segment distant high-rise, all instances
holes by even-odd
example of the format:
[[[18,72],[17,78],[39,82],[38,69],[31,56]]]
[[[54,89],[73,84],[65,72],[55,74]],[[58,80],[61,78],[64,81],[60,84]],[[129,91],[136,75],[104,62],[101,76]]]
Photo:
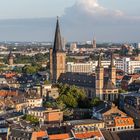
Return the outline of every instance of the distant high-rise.
[[[52,82],[56,83],[58,80],[61,74],[61,73],[65,73],[65,66],[66,54],[64,50],[63,49],[61,36],[60,32],[59,21],[57,17],[56,29],[55,34],[54,45],[53,49],[50,49],[50,77],[52,81]]]
[[[96,48],[96,39],[94,37],[93,42],[93,48]]]

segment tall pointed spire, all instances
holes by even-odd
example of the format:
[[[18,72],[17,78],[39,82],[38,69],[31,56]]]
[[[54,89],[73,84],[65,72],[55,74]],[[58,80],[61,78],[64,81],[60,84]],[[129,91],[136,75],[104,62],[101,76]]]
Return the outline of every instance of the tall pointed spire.
[[[53,52],[62,52],[63,50],[61,37],[59,24],[59,20],[57,16],[57,21],[56,25],[55,36],[54,43]]]

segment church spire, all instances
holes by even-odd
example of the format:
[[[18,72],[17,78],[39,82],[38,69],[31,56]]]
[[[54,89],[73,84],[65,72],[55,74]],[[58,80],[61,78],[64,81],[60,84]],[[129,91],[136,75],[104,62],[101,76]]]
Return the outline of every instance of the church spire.
[[[63,50],[61,37],[59,24],[59,20],[57,16],[57,21],[56,25],[55,36],[54,43],[53,52],[62,52]]]

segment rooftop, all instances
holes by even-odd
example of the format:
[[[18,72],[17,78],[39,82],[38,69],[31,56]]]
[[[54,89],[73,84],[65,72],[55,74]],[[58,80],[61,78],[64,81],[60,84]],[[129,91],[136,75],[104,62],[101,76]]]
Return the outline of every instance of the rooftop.
[[[115,120],[115,125],[118,126],[123,126],[130,125],[134,125],[134,122],[132,118],[128,117],[116,117]]]
[[[93,119],[86,119],[84,120],[76,120],[68,121],[65,123],[70,123],[72,125],[81,125],[84,124],[82,125],[87,124],[99,123],[103,123],[104,122],[99,120],[95,119],[97,120]]]
[[[98,131],[94,131],[96,132],[87,132],[75,134],[75,137],[79,139],[91,138],[98,137],[102,137],[101,133]]]
[[[62,140],[66,139],[71,138],[70,134],[68,133],[64,133],[66,134],[59,134],[49,135],[49,139],[52,140]]]
[[[102,131],[103,137],[104,135],[105,140],[139,140],[140,138],[140,129],[135,129],[135,130],[121,131],[115,132],[111,132],[106,130]]]

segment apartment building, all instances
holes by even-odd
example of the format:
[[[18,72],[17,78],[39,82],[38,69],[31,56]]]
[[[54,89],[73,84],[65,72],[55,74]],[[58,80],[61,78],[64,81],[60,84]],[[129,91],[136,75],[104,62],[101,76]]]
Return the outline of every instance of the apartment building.
[[[116,69],[118,69],[122,70],[126,73],[130,74],[140,72],[140,61],[136,60],[132,60],[129,58],[124,57],[123,59],[116,59],[115,62]],[[95,72],[95,68],[97,67],[98,63],[98,61],[88,61],[90,62],[83,63],[79,63],[69,62],[66,64],[66,68],[67,72],[83,73],[90,73]],[[104,68],[106,68],[110,65],[110,61],[108,60],[104,60],[106,61],[102,61],[102,64]]]
[[[48,108],[47,109],[43,107],[34,107],[36,108],[32,108],[28,110],[28,114],[34,116],[38,118],[40,122],[45,122],[49,123],[50,122],[61,122],[63,119],[63,112],[60,111],[60,109],[56,109]]]

